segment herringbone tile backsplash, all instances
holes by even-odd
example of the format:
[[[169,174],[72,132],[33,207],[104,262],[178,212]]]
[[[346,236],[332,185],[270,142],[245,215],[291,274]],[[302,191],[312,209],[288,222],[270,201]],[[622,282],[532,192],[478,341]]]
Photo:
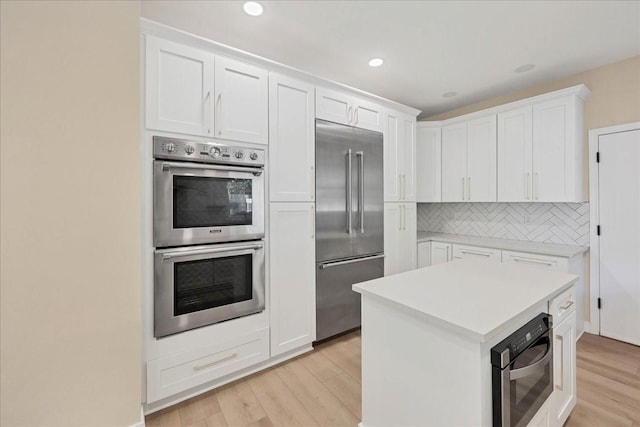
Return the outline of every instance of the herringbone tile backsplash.
[[[589,246],[589,203],[419,203],[417,211],[417,228],[421,231],[425,231],[529,241]]]

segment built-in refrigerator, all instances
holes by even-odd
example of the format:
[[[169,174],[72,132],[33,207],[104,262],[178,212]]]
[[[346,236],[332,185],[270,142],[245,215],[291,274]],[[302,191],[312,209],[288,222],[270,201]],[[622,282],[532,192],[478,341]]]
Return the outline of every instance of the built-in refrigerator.
[[[318,341],[360,326],[361,318],[360,295],[351,290],[353,284],[384,276],[383,205],[383,137],[381,133],[338,124],[316,119],[316,320]]]

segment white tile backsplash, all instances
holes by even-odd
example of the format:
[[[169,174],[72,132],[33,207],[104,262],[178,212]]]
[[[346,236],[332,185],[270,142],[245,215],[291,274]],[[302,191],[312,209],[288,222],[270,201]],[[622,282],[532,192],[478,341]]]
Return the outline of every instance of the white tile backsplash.
[[[418,203],[417,228],[421,231],[426,231],[540,242],[589,246],[589,203]]]

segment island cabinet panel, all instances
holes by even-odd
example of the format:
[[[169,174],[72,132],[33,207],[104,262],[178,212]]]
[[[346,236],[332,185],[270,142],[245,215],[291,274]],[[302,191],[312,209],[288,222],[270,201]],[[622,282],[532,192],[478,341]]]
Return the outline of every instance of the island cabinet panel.
[[[502,262],[502,251],[498,249],[486,248],[473,246],[469,246],[454,244],[453,247],[453,258],[456,259],[472,258],[485,260],[495,262]]]
[[[276,73],[271,73],[269,79],[270,92],[269,97],[270,112],[269,119],[270,142],[269,147],[270,200],[281,202],[306,202],[313,201],[315,197],[315,147],[314,86]]]
[[[315,312],[315,205],[311,203],[270,203],[270,281],[271,357],[276,356],[306,345],[310,345],[316,338]]]
[[[449,262],[453,259],[452,248],[452,244],[448,243],[437,242],[433,241],[435,242],[431,242],[431,260],[430,264],[433,265]]]
[[[576,313],[574,310],[565,320],[554,326],[553,336],[554,354],[554,392],[552,396],[555,400],[554,409],[554,425],[563,425],[572,411],[576,404],[576,368],[575,364],[576,356]]]
[[[146,36],[146,77],[145,81],[146,91],[146,128],[199,136],[213,136],[214,120],[212,105],[214,92],[215,56],[207,51],[156,38],[152,36]]]

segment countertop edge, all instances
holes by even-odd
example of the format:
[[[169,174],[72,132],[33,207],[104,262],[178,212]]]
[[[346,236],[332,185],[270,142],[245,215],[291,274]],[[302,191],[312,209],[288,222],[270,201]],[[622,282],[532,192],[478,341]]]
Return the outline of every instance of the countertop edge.
[[[476,236],[456,235],[451,235],[446,233],[442,233],[418,231],[417,236],[417,243],[434,242],[439,242],[465,245],[511,251],[528,253],[565,258],[571,258],[577,255],[586,253],[590,250],[589,246],[567,245],[565,246],[570,247],[574,250],[564,251],[555,250],[552,248],[546,249],[542,249],[534,247],[529,248],[525,245],[533,244],[534,245],[545,245],[549,243],[523,241]],[[510,242],[516,242],[526,247],[523,248],[509,247],[514,244]],[[488,239],[488,241],[479,243],[472,239]],[[505,240],[507,244],[501,244],[500,240]],[[423,233],[427,233],[429,236],[419,236]]]

